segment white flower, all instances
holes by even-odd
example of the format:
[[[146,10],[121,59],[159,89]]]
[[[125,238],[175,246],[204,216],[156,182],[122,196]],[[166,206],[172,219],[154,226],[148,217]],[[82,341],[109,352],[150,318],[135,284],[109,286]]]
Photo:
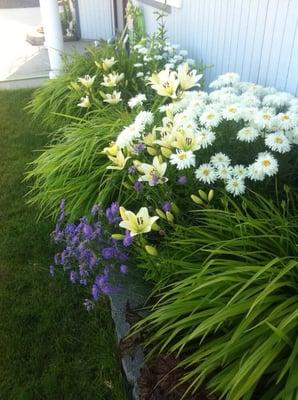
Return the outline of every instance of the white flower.
[[[298,144],[298,127],[295,128],[286,132],[286,135],[288,139],[291,144]]]
[[[230,165],[231,160],[230,159],[228,156],[221,152],[215,154],[210,158],[210,162],[214,167],[218,168],[222,166],[226,166]]]
[[[172,165],[176,165],[177,169],[181,170],[195,166],[195,156],[192,151],[190,151],[176,150],[176,154],[171,154],[170,158],[170,162]]]
[[[268,152],[262,152],[264,153],[259,153],[257,158],[255,162],[256,166],[259,168],[260,172],[264,174],[264,175],[271,176],[275,175],[278,171],[278,163],[276,159]]]
[[[129,107],[132,109],[137,106],[142,105],[145,100],[146,102],[146,96],[143,94],[139,94],[129,100],[128,103]]]
[[[211,164],[209,164],[205,163],[205,164],[200,165],[198,169],[196,169],[195,174],[196,178],[200,181],[204,183],[209,184],[215,182],[217,178],[217,174],[215,169],[213,168]]]
[[[144,73],[142,72],[137,72],[136,77],[139,78],[144,77]]]
[[[131,236],[135,236],[139,234],[146,233],[150,232],[153,224],[160,218],[158,216],[150,217],[147,207],[142,207],[137,214],[125,209],[124,207],[120,207],[120,213],[122,220],[119,224],[119,226],[125,229],[129,230]]]
[[[243,107],[241,111],[241,115],[242,119],[249,122],[253,122],[256,116],[256,114],[258,111],[259,110],[255,107]]]
[[[295,114],[290,112],[286,112],[288,113],[280,113],[274,118],[273,122],[274,126],[275,126],[280,129],[287,130],[291,129],[298,125],[298,115]]]
[[[113,163],[113,165],[112,166],[108,166],[107,169],[117,170],[121,170],[125,167],[126,163],[130,157],[125,157],[121,150],[118,150],[115,156],[110,154],[109,153],[109,152],[106,153],[108,157]]]
[[[144,128],[147,125],[151,125],[154,121],[154,116],[151,112],[147,111],[142,111],[136,116],[135,120],[135,124],[140,127]]]
[[[249,143],[255,141],[256,139],[259,135],[259,131],[255,128],[248,126],[250,127],[245,127],[238,131],[237,135],[237,139],[241,141]]]
[[[227,119],[225,120],[230,120],[239,121],[241,118],[241,109],[238,105],[234,104],[231,104],[229,105],[223,109],[222,114],[223,118]]]
[[[268,109],[269,110],[262,110],[256,113],[254,121],[253,121],[256,126],[260,129],[270,129],[272,124],[273,116],[274,116],[272,111]]]
[[[113,67],[114,64],[117,63],[117,62],[114,57],[110,57],[112,58],[106,58],[102,60],[102,63],[95,61],[96,66],[103,69],[106,72]]]
[[[113,87],[117,86],[117,85],[120,81],[124,79],[124,75],[123,73],[119,74],[114,72],[104,76],[104,82],[103,82],[100,84],[106,87]]]
[[[244,165],[238,164],[236,164],[232,169],[232,175],[238,178],[240,178],[245,179],[243,178],[247,177],[247,169]]]
[[[258,97],[252,94],[248,93],[243,93],[240,97],[239,99],[242,105],[246,107],[259,107],[261,103],[261,102]]]
[[[96,77],[96,75],[95,74],[92,78],[90,75],[86,75],[83,77],[78,78],[78,80],[81,84],[87,88],[91,88],[91,87],[93,84]]]
[[[78,107],[87,108],[89,108],[91,104],[90,103],[89,97],[88,95],[84,97],[81,97],[80,101],[81,102],[77,104]]]
[[[172,146],[177,148],[181,150],[189,150],[194,151],[199,150],[201,146],[198,140],[197,135],[196,136],[193,130],[194,129],[184,127],[185,128],[180,127],[175,134],[175,140],[172,144]]]
[[[186,63],[179,65],[177,72],[178,78],[180,82],[180,86],[183,91],[187,90],[195,86],[200,86],[199,82],[201,79],[203,75],[202,74],[198,75],[196,74],[196,70],[190,70],[189,65]]]
[[[208,86],[211,88],[216,88],[214,89],[220,88],[224,86],[233,85],[240,81],[240,76],[236,73],[227,73],[222,75],[221,75],[214,81]]]
[[[220,123],[221,117],[219,113],[215,110],[210,108],[201,114],[200,119],[201,124],[206,126],[207,127],[215,127]]]
[[[227,183],[225,187],[227,191],[228,192],[235,196],[242,194],[245,192],[245,185],[244,180],[240,178],[235,177],[227,180]]]
[[[116,140],[116,143],[119,148],[123,148],[129,145],[133,142],[133,140],[140,137],[141,129],[142,128],[138,125],[136,124],[132,124],[127,127],[126,126],[118,136]]]
[[[280,153],[285,153],[289,151],[290,151],[291,147],[288,138],[281,132],[275,132],[277,133],[268,134],[265,139],[265,143],[271,150],[276,151]]]
[[[214,132],[208,129],[201,129],[201,130],[197,132],[197,136],[198,142],[201,146],[204,149],[210,145],[215,141],[216,137]]]
[[[179,81],[177,77],[177,73],[175,71],[171,71],[168,69],[166,69],[161,71],[157,74],[153,74],[150,79],[149,81],[151,85],[152,89],[153,89],[161,96],[169,97],[173,98],[177,98],[177,90],[179,85]]]
[[[143,66],[143,64],[141,63],[135,63],[134,66],[136,68],[142,68]]]
[[[104,99],[103,101],[110,104],[118,104],[121,100],[121,92],[117,92],[115,89],[112,94],[104,94]]]
[[[258,164],[256,162],[248,166],[247,173],[247,175],[251,180],[256,181],[262,181],[265,179],[265,175],[263,171],[259,168]]]
[[[222,166],[219,166],[216,172],[219,179],[226,180],[230,178],[231,178],[233,172],[233,168],[230,166],[224,165],[220,165]]]
[[[293,97],[290,93],[284,92],[276,92],[278,93],[266,95],[263,99],[262,104],[263,102],[263,106],[272,107],[278,108],[288,106],[290,101]]]
[[[144,163],[142,164],[138,167],[139,171],[143,174],[139,179],[139,181],[141,181],[148,182],[150,186],[154,186],[158,184],[161,184],[167,181],[167,178],[164,177],[167,167],[167,163],[165,162],[161,162],[159,161],[159,157],[155,156],[152,164],[153,165]]]

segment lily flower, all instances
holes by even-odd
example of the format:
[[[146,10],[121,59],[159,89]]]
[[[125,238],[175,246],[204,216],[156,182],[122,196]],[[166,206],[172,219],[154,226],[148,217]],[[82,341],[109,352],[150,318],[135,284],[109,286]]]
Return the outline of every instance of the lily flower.
[[[88,95],[84,97],[81,97],[80,101],[81,102],[77,104],[78,107],[87,108],[89,108],[91,104],[90,103],[89,97]]]
[[[136,215],[131,211],[127,210],[123,207],[120,207],[120,213],[122,220],[119,225],[121,227],[129,231],[131,237],[135,236],[139,234],[151,232],[152,226],[159,218],[158,216],[150,217],[147,207],[142,207]]]
[[[178,149],[187,151],[188,150],[195,151],[201,148],[198,137],[194,133],[191,129],[184,128],[180,128],[177,132],[175,136],[175,140],[172,144],[172,146],[177,148]]]
[[[112,156],[116,156],[118,151],[119,151],[119,149],[116,143],[115,142],[111,142],[109,145],[109,147],[105,147],[103,151],[101,152],[104,154]]]
[[[107,154],[109,159],[111,160],[113,164],[112,166],[108,166],[107,169],[122,170],[125,166],[127,162],[130,157],[125,157],[122,151],[120,150],[119,150],[116,155],[117,156],[114,156]]]
[[[167,167],[167,163],[165,162],[161,162],[159,161],[159,157],[155,156],[153,159],[153,161],[152,165],[150,164],[143,163],[139,166],[138,170],[144,175],[139,178],[139,181],[148,182],[150,186],[154,186],[158,184],[164,183],[168,180],[164,175],[166,171]]]
[[[152,88],[161,96],[170,97],[174,99],[177,98],[177,89],[179,85],[179,81],[177,78],[177,74],[175,71],[171,71],[168,69],[166,69],[161,71],[157,74],[153,74],[149,80],[149,84],[150,83]]]
[[[112,68],[115,63],[118,63],[116,62],[114,57],[110,57],[112,58],[107,58],[103,59],[102,63],[95,61],[96,66],[99,68],[101,68],[106,72]]]
[[[112,94],[107,93],[107,94],[100,92],[103,98],[105,99],[102,101],[110,104],[118,104],[121,100],[122,102],[121,96],[121,92],[117,92],[115,89]]]
[[[114,72],[104,76],[104,82],[101,83],[102,86],[109,87],[115,87],[120,81],[124,79],[124,73],[119,74]]]
[[[198,75],[196,74],[196,70],[190,70],[189,65],[186,63],[179,65],[177,74],[180,82],[180,86],[183,91],[187,90],[195,86],[196,86],[200,87],[199,80],[202,80],[201,79],[203,75],[202,74]]]
[[[78,82],[79,82],[84,86],[87,88],[91,88],[91,87],[93,84],[96,77],[96,75],[95,74],[92,78],[90,75],[86,75],[83,77],[78,78]]]

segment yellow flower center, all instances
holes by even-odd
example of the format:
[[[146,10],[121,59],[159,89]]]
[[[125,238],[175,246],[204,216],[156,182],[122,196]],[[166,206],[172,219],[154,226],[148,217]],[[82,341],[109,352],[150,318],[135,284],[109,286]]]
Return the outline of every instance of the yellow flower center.
[[[213,113],[209,113],[207,116],[208,121],[209,120],[212,120],[213,119],[215,115]]]
[[[184,153],[180,153],[178,156],[179,160],[185,160],[186,158],[186,154]]]
[[[263,118],[264,120],[268,120],[272,117],[268,114],[263,114]]]
[[[232,113],[236,113],[237,111],[237,109],[233,107],[229,108],[228,111]]]
[[[284,121],[289,120],[290,119],[288,115],[286,114],[285,114],[280,118]]]
[[[263,166],[267,167],[270,166],[271,163],[270,160],[266,159],[262,161]]]
[[[209,174],[209,170],[208,169],[204,169],[203,171],[203,175],[208,176]]]
[[[284,143],[283,142],[282,138],[280,137],[276,137],[275,139],[275,143],[280,144]]]

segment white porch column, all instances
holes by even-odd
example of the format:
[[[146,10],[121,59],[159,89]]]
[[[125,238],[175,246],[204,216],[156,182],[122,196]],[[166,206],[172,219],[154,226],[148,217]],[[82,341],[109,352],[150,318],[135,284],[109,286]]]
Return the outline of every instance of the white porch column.
[[[58,1],[56,0],[40,0],[40,7],[45,36],[46,45],[48,49],[48,53],[50,62],[50,69],[49,75],[50,79],[54,78],[58,75],[62,68],[62,60],[61,56],[63,51],[64,45],[62,29],[59,12]]]

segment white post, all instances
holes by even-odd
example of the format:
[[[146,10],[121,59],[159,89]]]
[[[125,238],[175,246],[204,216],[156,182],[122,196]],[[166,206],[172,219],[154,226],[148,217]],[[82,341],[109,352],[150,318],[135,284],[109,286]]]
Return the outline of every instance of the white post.
[[[55,78],[60,72],[62,68],[62,54],[64,46],[63,36],[61,23],[60,19],[58,1],[56,0],[40,0],[40,5],[42,20],[45,36],[46,45],[48,49],[48,53],[50,62],[50,69],[49,75],[50,79]]]

